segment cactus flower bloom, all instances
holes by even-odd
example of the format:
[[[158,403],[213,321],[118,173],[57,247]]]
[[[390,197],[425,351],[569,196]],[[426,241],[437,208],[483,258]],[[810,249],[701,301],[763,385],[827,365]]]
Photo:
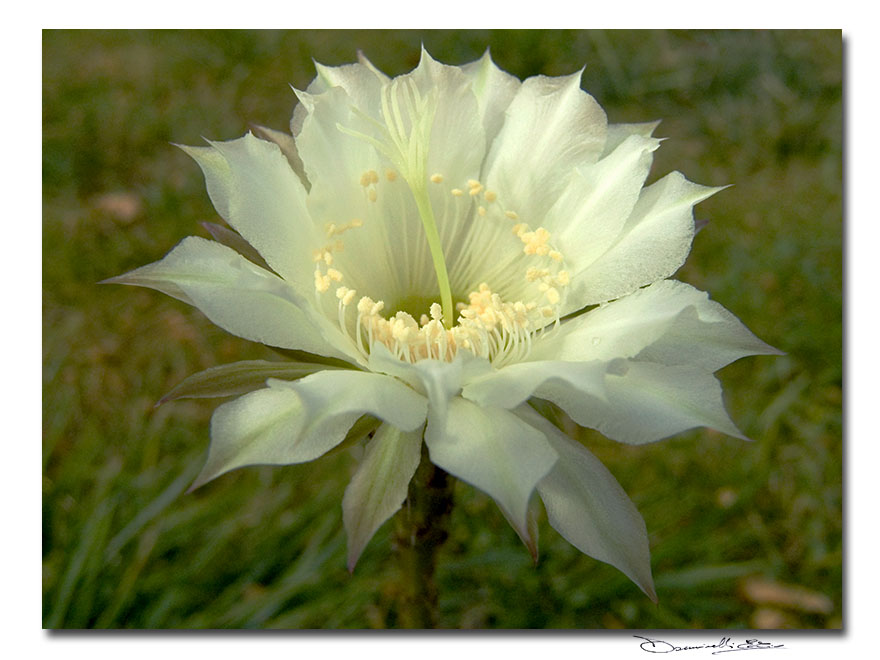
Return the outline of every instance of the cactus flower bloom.
[[[219,367],[186,383],[178,395],[241,394],[215,409],[208,458],[195,486],[243,465],[300,463],[316,459],[360,431],[366,452],[342,499],[351,568],[377,528],[401,507],[425,443],[432,463],[491,496],[531,551],[537,551],[528,511],[534,493],[542,500],[551,525],[582,552],[617,567],[654,599],[646,525],[618,482],[590,451],[540,415],[534,401],[550,401],[581,425],[622,443],[646,444],[700,425],[743,438],[725,410],[715,371],[742,356],[776,353],[704,292],[670,278],[684,262],[695,234],[693,207],[720,189],[693,184],[676,171],[644,186],[659,139],[651,137],[656,124],[609,124],[599,104],[580,88],[580,75],[518,79],[500,70],[487,55],[462,67],[440,64],[423,51],[418,68],[392,80],[366,60],[336,68],[317,65],[318,77],[298,97],[290,135],[262,128],[235,140],[183,148],[203,169],[210,199],[231,230],[212,227],[213,240],[187,237],[162,260],[111,280],[154,288],[195,306],[220,327],[247,340],[322,357],[317,363],[249,362]]]

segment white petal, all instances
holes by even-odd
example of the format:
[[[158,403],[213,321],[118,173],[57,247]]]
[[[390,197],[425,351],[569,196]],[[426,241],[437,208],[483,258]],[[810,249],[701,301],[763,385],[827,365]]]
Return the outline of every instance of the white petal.
[[[356,105],[362,109],[379,108],[379,96],[382,85],[390,79],[369,63],[361,62],[336,66],[328,66],[315,62],[317,77],[311,84],[308,91],[314,94],[335,87],[343,88]]]
[[[495,408],[482,408],[460,397],[450,399],[445,425],[441,426],[430,419],[426,431],[425,438],[432,462],[457,477],[473,485],[491,496],[504,511],[522,536],[528,536],[528,503],[536,484],[547,474],[556,460],[556,452],[551,449],[543,434],[521,420],[511,412]]]
[[[348,569],[352,571],[364,548],[380,526],[400,509],[407,496],[409,483],[418,467],[421,456],[422,428],[409,432],[403,432],[388,424],[382,424],[371,441],[367,445],[364,457],[346,490],[343,499],[343,520],[348,538]]]
[[[247,465],[284,465],[310,461],[324,454],[342,441],[354,422],[363,414],[370,414],[405,431],[412,431],[421,427],[425,420],[426,400],[408,387],[391,377],[355,371],[323,371],[294,382],[270,379],[268,388],[248,394],[217,408],[212,419],[211,444],[206,464],[194,483],[194,488],[230,470]]]
[[[297,176],[305,186],[306,180],[302,162],[299,156],[294,137],[290,134],[264,126],[254,124],[251,129],[258,138],[275,143],[279,147]]]
[[[652,163],[653,152],[659,145],[659,140],[632,135],[609,155],[591,166],[577,169],[567,186],[550,212],[545,225],[564,254],[570,275],[574,277],[601,256],[617,240],[636,204]],[[562,312],[575,311],[579,306]]]
[[[396,180],[388,180],[387,173],[391,165],[367,139],[345,132],[350,129],[368,136],[378,130],[356,112],[354,102],[342,87],[336,87],[316,96],[300,95],[307,102],[309,110],[296,142],[311,186],[308,197],[308,209],[323,229],[333,224],[341,226],[356,220],[361,224],[339,236],[326,237],[323,242],[333,244],[337,239],[342,241],[345,250],[334,252],[334,267],[345,274],[344,285],[392,306],[409,293],[436,286],[436,279],[424,239],[424,234],[412,194],[398,173],[391,174]],[[362,185],[363,176],[374,173],[377,178],[376,184]]]
[[[472,242],[468,235],[473,222],[473,205],[462,202],[450,194],[453,188],[466,189],[468,181],[478,179],[487,148],[482,112],[468,76],[458,67],[444,65],[434,60],[424,49],[419,65],[408,77],[414,81],[423,95],[434,94],[433,109],[434,113],[426,164],[428,177],[438,174],[442,177],[442,184],[429,183],[428,191],[440,236],[446,263],[451,266],[454,288],[466,285],[455,277],[456,271],[454,264],[472,248]],[[436,279],[432,266],[429,270],[432,278]],[[424,233],[420,227],[417,236]],[[435,289],[433,282],[429,293]],[[426,245],[423,238],[419,244]],[[427,253],[424,262],[428,263]]]
[[[354,345],[344,337],[339,329],[318,313],[287,283],[277,276],[253,264],[233,250],[216,242],[197,237],[187,237],[162,260],[109,280],[113,282],[148,287],[167,293],[197,307],[213,322],[234,335],[275,347],[299,350],[357,362],[361,359]]]
[[[585,394],[589,394],[600,399],[605,400],[604,382],[607,365],[603,362],[566,362],[546,360],[525,362],[511,365],[468,383],[463,389],[462,396],[482,406],[493,406],[509,409],[515,408],[533,396],[562,401]]]
[[[500,129],[504,119],[505,112],[522,83],[517,78],[503,71],[496,66],[487,50],[479,60],[464,65],[460,68],[470,80],[473,91],[477,99],[484,127],[487,143],[491,144]]]
[[[277,144],[247,134],[243,138],[226,142],[212,142],[209,148],[181,147],[195,159],[204,172],[209,194],[219,214],[251,245],[259,252],[272,269],[296,287],[300,293],[307,293],[313,285],[311,255],[317,240],[313,222],[306,208],[306,193],[302,183]]]
[[[459,67],[440,64],[423,49],[419,67],[403,78],[411,77],[423,94],[435,94],[433,123],[431,129],[427,168],[427,174],[441,173],[447,181],[457,186],[465,186],[468,179],[477,178],[486,152],[486,140],[477,99],[471,86],[471,81]]]
[[[645,524],[637,509],[614,477],[597,458],[582,445],[570,439],[549,422],[530,409],[524,408],[524,419],[545,433],[547,440],[560,457],[552,469],[539,483],[537,489],[547,511],[549,522],[563,537],[584,553],[596,559],[613,565],[629,577],[653,600],[657,600],[651,573],[649,546]]]
[[[378,97],[380,86],[389,80],[387,76],[381,72],[359,53],[359,63],[333,67],[315,63],[318,75],[309,85],[306,90],[309,95],[317,95],[335,87],[341,87],[351,99],[356,99],[365,111],[373,110],[378,113]],[[293,136],[298,137],[301,131],[308,112],[307,105],[301,102],[295,108],[291,120],[291,132]]]
[[[699,368],[663,365],[619,358],[608,363],[605,381],[606,401],[589,395],[560,402],[556,401],[574,421],[583,426],[596,429],[608,438],[630,444],[642,444],[659,440],[699,426],[705,426],[741,439],[746,439],[731,421],[724,407],[720,383],[714,376]]]
[[[596,162],[603,148],[607,121],[604,112],[595,100],[580,89],[580,73],[556,79],[537,75],[524,81],[508,108],[505,121],[492,146],[485,168],[486,186],[499,193],[507,209],[515,211],[524,222],[537,227],[563,189],[574,167]]]
[[[651,137],[654,131],[661,122],[659,121],[636,123],[628,123],[608,124],[607,129],[607,137],[602,156],[602,159],[609,154],[621,144],[624,140],[633,135],[645,137]]]
[[[429,418],[435,418],[438,425],[444,426],[450,400],[461,393],[463,384],[473,381],[490,372],[492,368],[487,360],[473,355],[468,351],[459,351],[454,359],[450,362],[426,359],[413,363],[404,362],[394,357],[382,343],[374,343],[367,363],[370,370],[399,378],[429,399]]]
[[[689,182],[680,173],[674,172],[643,190],[616,243],[590,265],[572,276],[569,303],[576,308],[611,300],[630,293],[640,287],[670,276],[682,265],[690,249],[694,233],[693,206],[721,189],[705,187]]]
[[[737,318],[718,303],[710,300],[707,293],[676,280],[663,280],[565,322],[556,330],[543,334],[535,344],[529,359],[552,359],[576,361],[609,360],[620,357],[672,365],[688,365],[712,372],[742,357],[759,354],[780,354],[777,350],[764,343],[746,328]]]

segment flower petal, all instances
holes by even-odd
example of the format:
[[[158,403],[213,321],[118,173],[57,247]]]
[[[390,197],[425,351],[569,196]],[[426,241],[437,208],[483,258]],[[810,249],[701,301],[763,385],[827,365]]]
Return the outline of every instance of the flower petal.
[[[268,141],[273,142],[278,145],[293,170],[304,184],[307,184],[302,162],[299,156],[294,137],[290,134],[260,125],[252,124],[251,128],[254,134],[259,138]]]
[[[429,417],[435,417],[439,426],[444,426],[450,400],[461,392],[463,384],[478,379],[492,370],[487,360],[478,357],[467,351],[459,351],[454,359],[450,362],[427,359],[411,363],[396,359],[382,343],[373,343],[367,366],[370,370],[399,378],[428,398],[429,404]]]
[[[613,151],[625,140],[632,135],[636,135],[644,137],[651,137],[654,131],[660,123],[660,120],[651,122],[607,124],[607,137],[602,156],[604,158]]]
[[[515,211],[524,221],[537,226],[563,189],[574,167],[595,162],[603,150],[607,122],[605,113],[594,99],[580,88],[581,72],[574,75],[556,78],[537,76],[524,80],[506,111],[506,119],[493,144],[484,169],[486,186],[504,196],[506,208]]]
[[[382,424],[371,441],[367,444],[365,454],[343,497],[343,520],[348,536],[348,569],[352,572],[364,548],[381,525],[400,509],[407,496],[409,483],[418,467],[421,456],[422,428],[406,433],[388,424]]]
[[[357,362],[361,359],[355,348],[329,320],[319,314],[281,278],[256,266],[233,250],[216,242],[197,237],[187,237],[161,260],[107,281],[156,289],[197,307],[213,322],[234,335],[271,346],[301,350],[316,354]]]
[[[311,251],[316,246],[317,237],[313,222],[306,208],[306,191],[300,179],[294,172],[278,145],[258,138],[249,133],[241,138],[225,142],[211,142],[211,147],[180,147],[194,158],[204,172],[208,191],[218,213],[251,245],[259,252],[272,269],[293,285],[303,295],[313,286]]]
[[[344,65],[336,67],[323,65],[315,62],[316,70],[318,75],[309,85],[305,91],[310,95],[318,95],[334,87],[341,87],[349,97],[356,99],[362,104],[365,111],[371,108],[378,108],[378,94],[382,84],[388,82],[389,78],[375,67],[359,52],[359,63]],[[298,137],[302,129],[306,117],[309,111],[307,104],[300,103],[295,107],[291,120],[290,128],[293,136]]]
[[[300,98],[308,109],[297,143],[311,187],[308,198],[308,207],[313,217],[325,220],[327,229],[334,224],[340,226],[357,221],[358,226],[339,236],[328,236],[325,242],[333,244],[337,239],[344,243],[344,250],[334,252],[334,267],[345,273],[345,285],[392,305],[412,291],[436,286],[436,279],[423,239],[423,232],[412,194],[400,176],[390,168],[390,164],[367,139],[348,133],[349,129],[366,136],[377,130],[362,115],[369,113],[358,107],[341,86],[313,96],[300,92]]]
[[[212,419],[211,444],[206,464],[192,487],[197,487],[230,470],[249,465],[284,465],[310,461],[322,455],[343,441],[347,432],[360,416],[367,413],[406,431],[416,430],[425,422],[426,400],[398,380],[383,375],[350,371],[323,371],[294,382],[270,379],[268,388],[250,393],[217,408]]]
[[[564,252],[570,275],[575,276],[605,253],[619,236],[638,199],[652,162],[653,152],[660,144],[656,139],[632,135],[609,155],[591,166],[577,169],[549,214],[545,225]]]
[[[514,76],[503,71],[493,62],[488,49],[479,60],[464,65],[460,68],[470,80],[473,91],[477,99],[484,127],[487,143],[491,144],[503,124],[505,112],[522,83]]]
[[[601,400],[605,399],[604,381],[607,364],[601,361],[583,362],[568,362],[543,360],[514,364],[471,381],[463,388],[462,396],[481,406],[493,406],[509,409],[517,407],[533,396],[550,399],[555,402],[566,401],[572,397],[578,398],[584,394],[589,394]]]
[[[423,94],[434,94],[433,109],[434,115],[427,155],[427,175],[440,172],[449,181],[456,181],[456,185],[464,186],[468,179],[478,177],[487,146],[480,109],[469,79],[459,67],[441,64],[435,60],[423,48],[419,65],[414,71],[402,78],[411,77]]]
[[[670,276],[682,265],[691,247],[694,233],[693,206],[721,189],[702,186],[689,182],[679,173],[673,172],[643,190],[617,241],[601,256],[584,269],[573,274],[569,298],[572,308],[579,308],[621,297],[645,285]]]
[[[630,444],[644,444],[672,436],[695,427],[705,426],[738,438],[746,440],[730,419],[724,407],[720,383],[716,378],[702,369],[684,366],[670,366],[619,358],[608,363],[605,379],[606,401],[590,395],[560,401],[544,394],[542,398],[547,398],[560,406],[577,424],[597,430],[608,438]]]
[[[551,449],[543,434],[508,411],[496,408],[483,408],[458,396],[449,401],[448,412],[444,426],[429,418],[425,436],[432,462],[457,477],[473,485],[491,496],[511,520],[521,537],[528,537],[528,504],[535,486],[549,471],[556,460],[556,452]]]
[[[565,322],[556,330],[543,334],[535,343],[530,358],[535,360],[552,359],[575,361],[609,360],[621,357],[672,365],[689,365],[713,372],[742,357],[759,354],[780,354],[777,350],[758,339],[737,318],[718,303],[710,300],[707,293],[676,280],[663,280]]]
[[[553,468],[537,485],[538,492],[545,506],[551,526],[580,551],[596,559],[613,565],[625,574],[655,602],[657,598],[651,573],[649,546],[644,520],[630,499],[611,473],[587,448],[569,438],[552,424],[532,410],[525,407],[520,415],[529,423],[542,431],[559,458]]]

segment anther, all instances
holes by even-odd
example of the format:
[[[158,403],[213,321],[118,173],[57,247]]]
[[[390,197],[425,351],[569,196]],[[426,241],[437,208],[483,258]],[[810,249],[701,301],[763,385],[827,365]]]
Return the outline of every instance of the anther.
[[[455,188],[451,190],[451,194],[454,196],[459,197],[463,195],[464,194],[462,190],[457,188]]]
[[[486,190],[484,194],[484,197],[486,201],[490,203],[495,201],[497,199],[497,195],[494,191],[490,190]]]
[[[434,173],[436,174],[431,175],[430,180],[433,183],[437,184],[442,183],[444,179],[443,175],[439,173]]]
[[[315,286],[316,290],[320,293],[324,293],[329,289],[330,285],[330,277],[321,274],[320,270],[317,267],[314,273],[315,279]]]
[[[388,182],[394,182],[397,178],[397,174],[394,170],[390,169],[386,169],[385,172],[385,176]]]
[[[506,211],[505,212],[505,216],[510,219],[513,220],[517,220],[519,217],[517,213],[513,211],[508,210]]]

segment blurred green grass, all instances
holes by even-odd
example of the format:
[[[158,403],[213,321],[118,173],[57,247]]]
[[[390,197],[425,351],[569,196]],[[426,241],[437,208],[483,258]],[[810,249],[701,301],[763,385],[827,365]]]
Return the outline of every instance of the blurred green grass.
[[[345,452],[308,465],[240,470],[186,495],[207,446],[212,402],[179,401],[154,410],[155,402],[189,373],[234,360],[275,357],[266,349],[224,334],[191,308],[150,291],[95,285],[98,281],[160,258],[184,236],[203,232],[197,223],[216,219],[197,167],[169,144],[238,137],[253,123],[286,129],[295,100],[288,83],[303,89],[314,75],[312,59],[332,65],[354,61],[358,48],[389,75],[415,67],[421,42],[440,61],[458,64],[478,58],[488,45],[498,65],[517,76],[569,74],[585,65],[583,84],[615,122],[664,119],[656,134],[669,138],[658,152],[652,179],[675,168],[702,185],[736,184],[698,207],[698,217],[709,219],[678,278],[707,290],[759,335],[788,355],[745,359],[720,372],[733,418],[755,442],[745,443],[700,430],[646,447],[623,447],[586,431],[582,437],[620,480],[646,518],[660,603],[656,607],[616,570],[581,555],[541,521],[541,559],[536,567],[491,500],[464,484],[457,487],[451,539],[442,551],[439,579],[443,626],[491,628],[833,628],[842,626],[842,46],[840,32],[393,31],[195,32],[44,31],[43,39],[43,566],[43,626],[51,628],[382,628],[392,620],[395,568],[386,524],[368,547],[353,576],[346,573],[340,501],[355,462]],[[808,589],[808,596],[784,598],[790,585]]]

